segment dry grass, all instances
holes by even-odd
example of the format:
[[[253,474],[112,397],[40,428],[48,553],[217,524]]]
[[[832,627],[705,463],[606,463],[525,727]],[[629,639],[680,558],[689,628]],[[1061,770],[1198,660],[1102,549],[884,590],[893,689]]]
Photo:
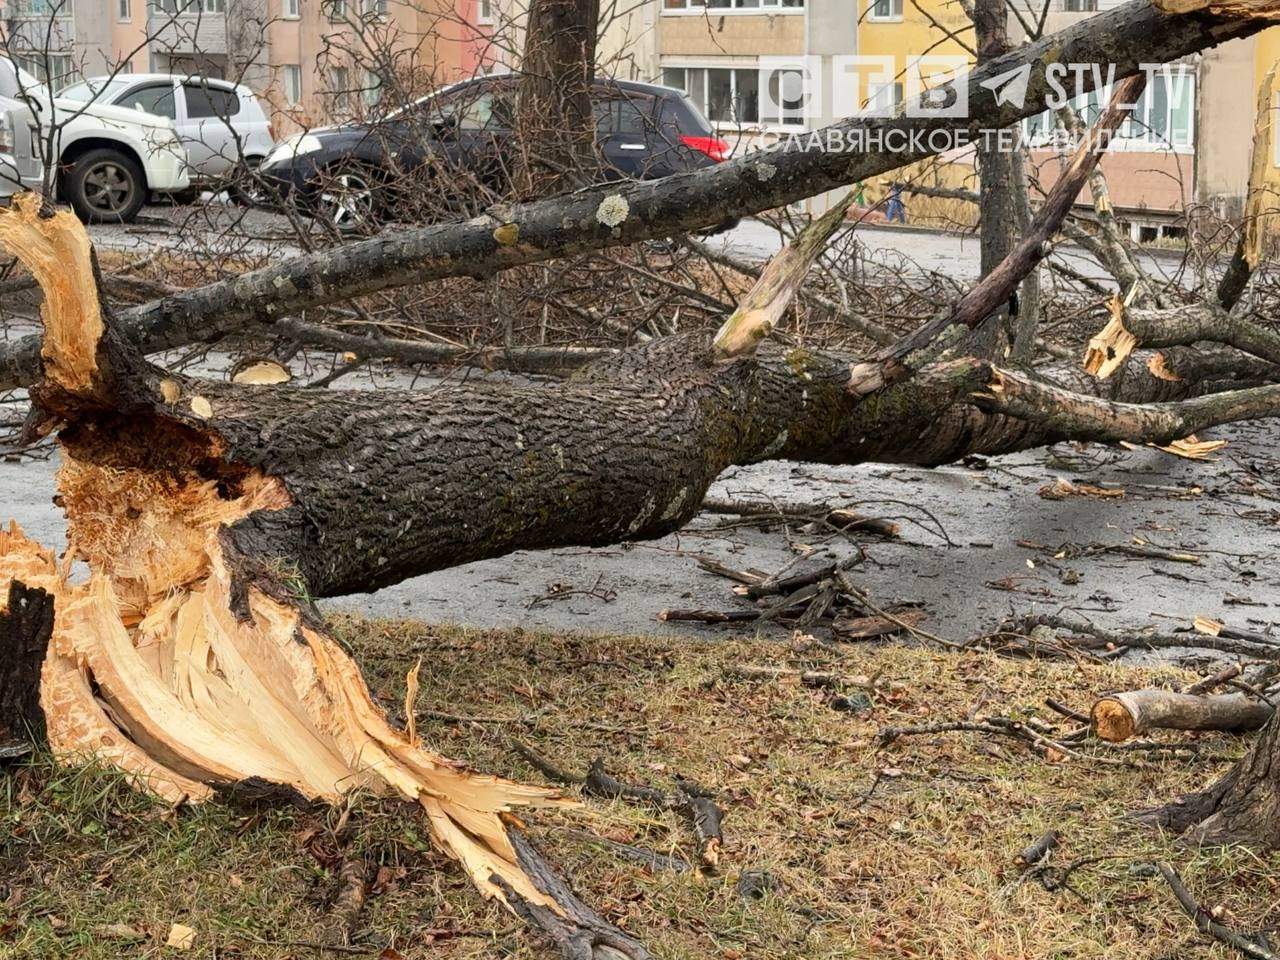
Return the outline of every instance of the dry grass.
[[[707,643],[636,638],[590,638],[483,632],[351,621],[343,629],[379,696],[398,704],[406,670],[423,656],[418,729],[444,752],[516,778],[542,779],[508,747],[517,737],[559,765],[580,770],[599,755],[619,777],[668,787],[677,772],[723,792],[727,846],[720,875],[653,874],[564,828],[691,857],[690,831],[676,816],[632,805],[591,801],[580,810],[538,818],[530,827],[591,903],[650,944],[657,958],[816,958],[857,956],[961,958],[1179,958],[1229,955],[1204,943],[1145,864],[1170,858],[1204,902],[1225,907],[1224,920],[1246,930],[1280,924],[1280,859],[1243,852],[1195,853],[1122,821],[1121,814],[1204,784],[1243,746],[1220,735],[1200,738],[1201,756],[1135,769],[1089,761],[1047,762],[1015,743],[956,733],[907,738],[881,749],[879,728],[993,713],[1058,720],[1042,706],[1047,694],[1083,708],[1102,690],[1179,677],[1172,671],[1018,662],[889,647],[828,647],[749,640]],[[160,944],[173,921],[198,929],[196,957],[343,957],[306,946],[333,938],[328,919],[339,864],[333,812],[234,808],[221,804],[174,812],[152,804],[103,771],[58,769],[42,760],[0,779],[0,956],[102,958],[173,955]],[[356,805],[349,842],[378,880],[353,943],[372,957],[391,944],[404,958],[542,957],[541,947],[499,909],[480,901],[458,871],[429,849],[422,823],[402,806],[365,802]],[[878,677],[878,689],[859,712],[834,710],[830,692],[811,690],[792,678],[749,682],[726,677],[725,664],[820,666],[850,676]],[[1064,835],[1054,864],[1107,855],[1072,874],[1072,891],[1020,880],[1013,855],[1051,827]],[[741,897],[737,882],[744,871],[767,871],[777,888],[758,900]],[[858,706],[857,687],[844,692]]]

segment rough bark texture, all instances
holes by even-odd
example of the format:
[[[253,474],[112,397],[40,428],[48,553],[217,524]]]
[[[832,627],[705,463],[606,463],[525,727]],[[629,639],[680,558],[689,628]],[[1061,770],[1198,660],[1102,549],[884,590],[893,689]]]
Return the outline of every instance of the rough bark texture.
[[[595,126],[590,91],[594,72],[600,0],[531,0],[528,11],[517,117],[524,190],[527,196],[545,195],[571,189],[591,180],[598,163],[595,151]]]
[[[1188,843],[1210,846],[1217,846],[1239,843],[1262,849],[1280,849],[1280,722],[1273,718],[1251,748],[1247,756],[1215,784],[1206,790],[1183,798],[1167,806],[1142,814],[1142,819],[1181,835]]]
[[[979,145],[977,156],[980,184],[979,212],[980,224],[980,273],[986,277],[1004,260],[1014,245],[1017,220],[1014,150],[994,139],[984,139]],[[1005,0],[973,0],[973,21],[977,50],[977,63],[981,65],[1007,54],[1010,48],[1007,25],[1008,15]],[[1008,325],[1014,311],[1012,301],[999,305],[973,335],[974,350],[984,357],[1002,357],[1011,344]]]
[[[386,289],[451,276],[485,276],[512,266],[714,226],[730,217],[750,215],[881,174],[932,154],[945,145],[927,136],[933,130],[1003,127],[1039,112],[1051,90],[1045,78],[1045,65],[1063,62],[1107,64],[1117,79],[1134,75],[1143,63],[1171,61],[1265,28],[1280,7],[1274,0],[1252,5],[1249,12],[1165,14],[1147,0],[1131,0],[998,58],[960,79],[968,86],[969,118],[853,118],[832,126],[847,141],[875,132],[920,133],[919,149],[842,151],[785,148],[746,156],[693,173],[659,180],[591,188],[563,197],[497,210],[472,220],[395,231],[334,250],[299,257],[212,285],[168,297],[121,314],[131,339],[149,352],[216,337],[250,322],[263,323],[307,309]],[[38,379],[39,338],[26,338],[0,350],[0,389],[29,384]],[[1024,106],[996,102],[995,91],[981,84],[1025,64],[1031,66]],[[619,223],[599,216],[602,202],[610,196],[625,201],[627,216]],[[1085,70],[1079,92],[1091,89],[1093,73]]]
[[[9,584],[7,602],[0,613],[0,759],[26,751],[28,745],[42,739],[44,720],[40,704],[40,673],[52,631],[54,606],[52,597],[43,590],[14,581]]]
[[[1273,707],[1239,693],[1214,696],[1201,696],[1160,689],[1147,689],[1119,693],[1100,699],[1092,707],[1092,719],[1095,731],[1100,738],[1113,742],[1121,742],[1154,729],[1249,731],[1260,729],[1273,715]]]

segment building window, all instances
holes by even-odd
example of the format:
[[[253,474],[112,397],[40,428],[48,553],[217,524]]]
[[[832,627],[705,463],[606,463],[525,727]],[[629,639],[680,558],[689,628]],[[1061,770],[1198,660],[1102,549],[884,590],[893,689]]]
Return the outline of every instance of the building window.
[[[1174,65],[1153,72],[1141,98],[1112,141],[1111,146],[1115,150],[1191,152],[1195,141],[1196,76],[1192,70]],[[1040,115],[1024,121],[1024,134],[1032,146],[1046,146],[1064,136],[1058,129],[1057,118],[1048,110]],[[1110,102],[1111,87],[1074,97],[1072,104],[1084,124],[1092,124],[1101,113],[1101,105]]]
[[[477,23],[488,24],[494,22],[493,0],[477,0]]]
[[[171,15],[185,14],[196,15],[224,14],[226,10],[226,0],[152,0],[152,5],[155,10]]]
[[[753,68],[687,67],[668,67],[663,70],[663,84],[686,92],[701,112],[713,123],[731,125],[801,126],[803,121],[804,85],[802,72],[788,70],[768,71],[766,97],[761,95],[761,70]]]
[[[362,11],[365,16],[378,17],[386,17],[388,13],[388,0],[362,0]]]
[[[349,69],[345,66],[336,66],[329,69],[329,91],[332,103],[334,113],[344,113],[349,110],[351,89]]]
[[[1066,12],[1097,12],[1099,8],[1098,5],[1098,0],[1062,0],[1062,9]]]
[[[119,22],[127,22],[131,21],[131,10],[132,4],[131,0],[118,0],[117,15]]]
[[[73,12],[71,0],[16,0],[10,6],[12,16],[19,18],[34,18],[71,17]]]
[[[292,106],[298,104],[302,98],[302,84],[301,69],[299,65],[286,65],[282,67],[283,90],[287,104]]]
[[[381,77],[372,70],[364,70],[364,81],[361,93],[364,104],[368,107],[373,107],[379,104],[383,94]]]
[[[32,53],[15,57],[18,66],[55,91],[71,83],[76,72],[71,54],[54,54]]]
[[[900,22],[903,18],[903,0],[872,0],[868,10],[867,17],[868,21],[883,22]]]
[[[286,19],[296,19],[300,18],[300,4],[301,0],[284,0],[283,7],[283,17]]]
[[[768,12],[777,12],[781,10],[803,10],[805,5],[805,0],[664,0],[664,11],[695,11],[701,13],[711,10],[719,11]]]
[[[894,114],[903,102],[903,84],[899,82],[880,83],[868,82],[868,88],[866,110],[870,116],[889,116]]]
[[[324,4],[324,8],[327,18],[331,22],[342,22],[346,20],[347,13],[346,0],[325,0]]]

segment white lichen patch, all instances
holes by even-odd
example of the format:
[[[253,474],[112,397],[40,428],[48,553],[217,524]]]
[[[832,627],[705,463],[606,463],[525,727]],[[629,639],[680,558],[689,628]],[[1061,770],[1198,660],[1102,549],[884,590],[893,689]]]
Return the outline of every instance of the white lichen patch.
[[[689,491],[687,487],[683,487],[668,505],[662,515],[660,519],[664,521],[668,521],[673,519],[679,515],[685,504]]]
[[[596,219],[602,224],[609,227],[616,227],[623,223],[629,215],[629,205],[627,200],[619,194],[612,194],[605,197],[601,202],[596,213]]]
[[[639,512],[627,529],[627,534],[630,535],[637,533],[647,522],[655,510],[656,504],[652,494],[649,494],[646,499]]]
[[[777,167],[767,162],[756,163],[754,168],[757,178],[761,183],[765,183],[771,180],[777,174]]]

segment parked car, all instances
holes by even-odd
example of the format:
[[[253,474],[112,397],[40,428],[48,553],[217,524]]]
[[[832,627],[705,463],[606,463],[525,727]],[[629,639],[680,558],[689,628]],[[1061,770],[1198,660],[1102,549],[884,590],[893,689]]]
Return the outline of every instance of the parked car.
[[[52,96],[48,88],[8,59],[0,55],[0,97],[18,101],[30,111],[31,128],[38,143],[44,143],[52,133],[59,170],[57,183],[61,197],[69,202],[79,217],[86,222],[131,222],[151,194],[181,192],[189,187],[185,154],[170,120],[104,104],[79,102]]]
[[[255,93],[246,86],[214,78],[168,74],[123,74],[112,77],[94,77],[60,91],[59,97],[80,102],[94,101],[144,112],[171,120],[187,154],[189,176],[196,187],[227,188],[235,199],[249,204],[255,201],[253,172],[275,146],[274,130]]]
[[[486,76],[448,86],[397,111],[379,123],[353,123],[301,133],[282,142],[262,165],[265,183],[286,200],[342,229],[351,229],[393,211],[405,174],[430,168],[429,162],[456,166],[500,193],[507,187],[517,81],[513,76]],[[592,94],[604,179],[653,179],[714,164],[727,158],[730,149],[683,91],[644,83],[598,79],[593,84]]]
[[[15,99],[0,97],[0,199],[7,198],[24,189],[39,189],[42,185],[43,166],[33,145],[32,128],[33,113],[27,106]]]

